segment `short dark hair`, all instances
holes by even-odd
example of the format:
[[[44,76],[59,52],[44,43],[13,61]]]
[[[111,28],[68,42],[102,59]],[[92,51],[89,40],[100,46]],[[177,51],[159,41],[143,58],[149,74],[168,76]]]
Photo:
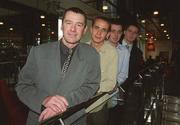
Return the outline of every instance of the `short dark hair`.
[[[124,30],[127,30],[130,26],[134,26],[138,29],[138,33],[140,33],[140,27],[138,23],[135,22],[127,24],[124,28]]]
[[[113,24],[117,25],[121,25],[123,31],[124,29],[124,27],[122,22],[118,19],[112,19],[110,20],[111,26]]]
[[[66,9],[62,17],[62,22],[63,22],[67,12],[72,11],[72,12],[80,14],[84,16],[85,22],[85,27],[87,24],[87,18],[86,13],[82,10],[76,7],[72,7],[67,9]]]
[[[120,20],[116,19],[110,19],[110,22],[111,24],[122,25],[122,22]]]
[[[108,23],[109,24],[109,28],[108,31],[110,31],[111,26],[110,22],[108,18],[103,16],[95,16],[97,17],[93,18],[92,23],[92,28],[94,26],[95,22],[95,21],[99,19],[104,21]]]

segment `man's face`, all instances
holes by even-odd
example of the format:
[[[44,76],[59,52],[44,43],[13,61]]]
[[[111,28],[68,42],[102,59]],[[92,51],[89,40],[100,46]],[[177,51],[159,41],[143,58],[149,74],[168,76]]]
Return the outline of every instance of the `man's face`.
[[[92,42],[96,43],[100,43],[104,42],[105,39],[108,32],[109,26],[111,25],[107,24],[109,23],[101,19],[96,19],[96,22],[95,20],[94,24],[91,29],[91,34]]]
[[[128,42],[132,43],[138,36],[139,29],[135,26],[131,25],[127,28],[128,29],[124,31],[124,37]]]
[[[109,33],[109,38],[110,42],[114,43],[112,44],[117,44],[120,39],[122,35],[122,26],[120,25],[115,24],[111,24],[111,31]]]
[[[85,25],[85,19],[83,15],[78,13],[76,13],[72,11],[68,11],[68,13],[67,11],[63,21],[61,29],[62,29],[63,33],[63,37],[66,42],[72,44],[76,44],[78,41],[79,43],[79,41],[85,32],[86,31],[85,28],[86,30]]]

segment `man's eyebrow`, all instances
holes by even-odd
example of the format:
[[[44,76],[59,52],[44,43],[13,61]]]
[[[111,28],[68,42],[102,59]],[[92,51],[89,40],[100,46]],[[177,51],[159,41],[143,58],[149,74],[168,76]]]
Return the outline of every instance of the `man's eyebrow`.
[[[72,20],[66,19],[65,18],[65,22],[74,22]],[[76,23],[84,25],[84,23],[82,22],[76,22]]]
[[[65,22],[73,22],[71,20],[67,19],[65,19]]]

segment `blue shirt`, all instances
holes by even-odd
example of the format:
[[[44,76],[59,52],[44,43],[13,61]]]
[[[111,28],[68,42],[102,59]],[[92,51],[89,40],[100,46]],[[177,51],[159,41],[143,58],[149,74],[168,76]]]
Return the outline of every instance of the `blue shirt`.
[[[128,43],[124,40],[123,40],[121,45],[120,43],[117,47],[118,55],[118,70],[117,79],[118,85],[120,85],[128,78],[129,66],[130,53],[132,49],[132,44],[126,44]]]

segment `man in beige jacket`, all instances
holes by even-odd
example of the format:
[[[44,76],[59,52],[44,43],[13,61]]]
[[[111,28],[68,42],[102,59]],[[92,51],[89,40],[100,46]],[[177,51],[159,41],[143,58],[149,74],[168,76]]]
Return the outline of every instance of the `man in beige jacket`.
[[[90,45],[96,49],[99,52],[100,56],[101,77],[100,87],[98,93],[104,92],[108,92],[113,90],[114,89],[116,85],[117,67],[118,58],[116,48],[111,45],[110,42],[105,40],[108,33],[110,29],[110,24],[107,18],[103,17],[97,17],[93,19],[91,30],[90,28],[91,34],[91,38]],[[109,98],[109,95],[107,94],[101,98],[85,110],[88,112],[91,112],[88,118],[88,122],[90,122],[90,125],[106,125],[108,122],[108,111],[106,102],[103,101]],[[102,103],[103,104],[99,107],[95,108],[97,106]]]

